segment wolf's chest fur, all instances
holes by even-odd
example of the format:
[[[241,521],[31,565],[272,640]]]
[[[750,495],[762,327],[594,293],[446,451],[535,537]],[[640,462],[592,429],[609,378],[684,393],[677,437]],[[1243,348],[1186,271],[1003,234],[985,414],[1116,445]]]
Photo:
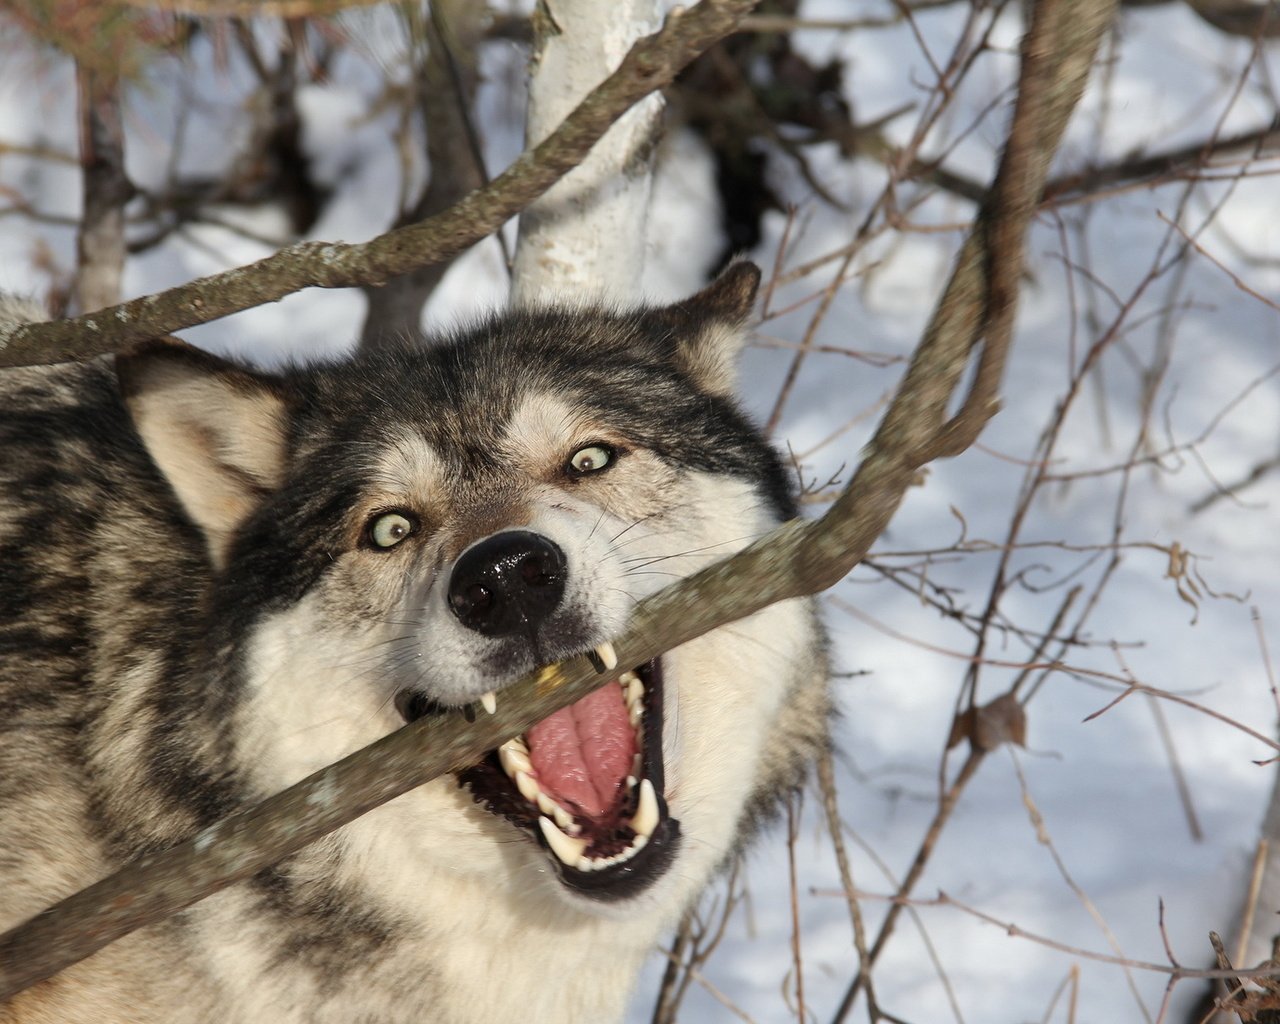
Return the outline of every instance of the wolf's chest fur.
[[[742,264],[691,300],[662,310],[529,312],[487,321],[447,342],[271,374],[247,370],[171,342],[152,344],[116,361],[0,374],[0,927],[10,927],[142,853],[162,848],[438,708],[502,698],[502,688],[537,665],[594,650],[602,663],[637,600],[745,545],[794,512],[783,467],[732,404],[732,366],[758,275]],[[131,936],[0,1007],[0,1021],[606,1021],[619,1016],[642,959],[825,743],[827,707],[823,643],[808,602],[786,602],[639,666],[615,666],[604,689],[490,753],[478,766],[395,799],[266,873]]]

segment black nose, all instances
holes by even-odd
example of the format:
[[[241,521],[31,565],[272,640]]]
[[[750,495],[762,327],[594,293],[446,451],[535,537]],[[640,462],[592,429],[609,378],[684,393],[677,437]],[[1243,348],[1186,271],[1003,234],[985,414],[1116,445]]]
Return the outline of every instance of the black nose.
[[[475,544],[463,554],[454,567],[449,583],[448,600],[453,612],[465,626],[487,636],[503,636],[536,628],[546,620],[562,599],[567,566],[562,550],[545,536],[528,531],[504,531]]]

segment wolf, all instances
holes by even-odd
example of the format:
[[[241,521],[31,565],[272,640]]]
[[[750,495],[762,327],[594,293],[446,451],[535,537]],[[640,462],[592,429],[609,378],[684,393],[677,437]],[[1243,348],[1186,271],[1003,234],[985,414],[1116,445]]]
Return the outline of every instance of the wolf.
[[[827,742],[830,705],[825,637],[810,599],[785,601],[638,665],[618,665],[611,644],[639,599],[739,549],[797,512],[788,469],[735,403],[735,364],[760,278],[755,266],[739,262],[693,297],[662,308],[547,307],[496,314],[443,338],[266,372],[163,338],[100,361],[0,372],[0,928],[10,928],[135,858],[167,847],[426,714],[501,701],[503,688],[537,667],[586,653],[612,678],[598,691],[504,743],[472,767],[404,794],[255,877],[122,939],[0,1006],[0,1022],[268,1024],[603,1022],[619,1019],[645,956],[795,786]]]

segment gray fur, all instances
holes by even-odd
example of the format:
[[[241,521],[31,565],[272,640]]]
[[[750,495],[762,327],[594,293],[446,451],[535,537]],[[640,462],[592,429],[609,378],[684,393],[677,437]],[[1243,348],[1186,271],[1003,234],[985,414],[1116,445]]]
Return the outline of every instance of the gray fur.
[[[741,264],[697,297],[661,310],[553,309],[492,318],[431,347],[382,350],[342,362],[264,375],[166,341],[111,361],[0,372],[0,928],[8,928],[143,853],[167,846],[398,727],[397,698],[411,693],[423,708],[469,702],[544,662],[581,653],[619,632],[634,601],[736,549],[795,512],[782,464],[731,402],[732,366],[759,273]],[[0,1021],[193,1022],[607,1021],[619,1016],[645,953],[792,786],[827,739],[826,647],[810,602],[787,602],[664,655],[666,734],[662,743],[670,815],[653,835],[654,856],[601,894],[567,884],[573,872],[545,851],[523,821],[489,812],[454,778],[441,779],[386,805],[258,877],[126,938],[0,1008]],[[485,636],[463,625],[444,596],[459,556],[503,530],[534,531],[564,550],[565,594],[535,633]],[[565,460],[597,442],[611,453],[607,471],[579,477]],[[370,532],[387,510],[413,525],[407,540],[383,549]],[[0,300],[0,317],[33,317],[32,308]]]

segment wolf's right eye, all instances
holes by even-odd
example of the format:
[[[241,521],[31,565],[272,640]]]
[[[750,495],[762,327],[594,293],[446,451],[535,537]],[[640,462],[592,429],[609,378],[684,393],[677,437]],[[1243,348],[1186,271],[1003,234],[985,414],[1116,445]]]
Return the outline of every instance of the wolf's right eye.
[[[574,474],[583,475],[599,471],[607,467],[613,461],[614,453],[609,447],[599,444],[587,446],[575,452],[568,462],[568,467]]]
[[[370,522],[367,530],[368,538],[375,547],[385,549],[392,548],[414,532],[416,525],[414,520],[400,512],[387,512],[374,517]]]

